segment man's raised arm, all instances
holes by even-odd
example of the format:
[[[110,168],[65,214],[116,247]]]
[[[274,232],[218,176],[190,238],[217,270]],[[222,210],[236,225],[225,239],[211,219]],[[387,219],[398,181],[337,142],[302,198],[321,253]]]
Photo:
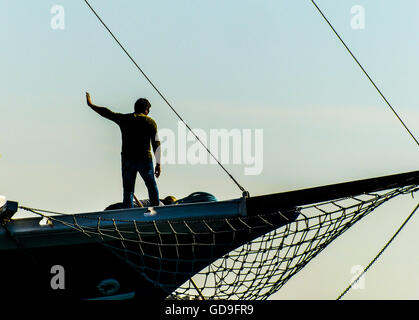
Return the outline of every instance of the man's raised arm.
[[[113,121],[117,121],[118,119],[119,114],[113,112],[107,108],[95,105],[91,102],[91,98],[89,93],[87,91],[86,94],[86,98],[87,104],[89,107],[100,115],[108,119]]]

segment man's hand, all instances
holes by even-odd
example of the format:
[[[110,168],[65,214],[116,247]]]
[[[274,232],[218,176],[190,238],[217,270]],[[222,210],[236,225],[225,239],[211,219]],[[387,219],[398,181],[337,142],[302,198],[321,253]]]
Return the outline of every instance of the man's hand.
[[[86,97],[87,105],[90,107],[93,105],[91,101],[90,95],[87,91],[86,93]]]
[[[156,164],[155,169],[155,175],[157,179],[160,175],[161,171],[161,169],[160,164]]]

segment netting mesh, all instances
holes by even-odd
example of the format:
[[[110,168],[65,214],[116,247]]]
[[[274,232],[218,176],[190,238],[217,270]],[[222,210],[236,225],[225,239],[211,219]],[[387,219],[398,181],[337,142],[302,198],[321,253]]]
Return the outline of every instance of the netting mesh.
[[[394,189],[386,192],[375,193],[309,205],[301,207],[301,216],[295,221],[261,236],[224,256],[197,274],[189,281],[180,286],[174,293],[175,297],[197,296],[197,290],[193,281],[200,290],[203,296],[215,299],[266,299],[276,292],[294,275],[336,238],[383,203],[401,194],[417,191],[415,186]]]
[[[403,194],[413,193],[419,189],[414,185],[303,206],[295,208],[296,220],[285,222],[283,213],[277,212],[249,217],[240,217],[225,219],[201,220],[181,220],[144,222],[115,220],[105,225],[103,219],[98,219],[96,227],[83,227],[84,216],[74,215],[72,227],[98,240],[137,271],[141,275],[166,292],[169,299],[266,299],[283,287],[285,283],[334,240],[356,223],[386,201]]]

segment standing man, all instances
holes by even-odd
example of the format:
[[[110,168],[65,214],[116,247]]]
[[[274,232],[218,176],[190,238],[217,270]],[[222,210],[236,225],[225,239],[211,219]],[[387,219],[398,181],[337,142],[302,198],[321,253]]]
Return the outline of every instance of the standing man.
[[[124,207],[129,208],[134,207],[133,202],[135,183],[137,172],[139,172],[148,190],[150,204],[153,206],[159,206],[159,193],[154,175],[158,178],[161,172],[160,161],[161,156],[160,143],[157,133],[157,126],[154,120],[148,116],[151,106],[150,102],[146,98],[141,98],[136,101],[134,107],[134,113],[125,114],[115,113],[104,107],[94,105],[91,101],[90,94],[86,92],[87,105],[100,115],[114,122],[119,125],[122,136],[122,150],[121,154],[123,189],[123,201]],[[152,157],[150,150],[150,142],[156,159],[156,165],[154,171]]]

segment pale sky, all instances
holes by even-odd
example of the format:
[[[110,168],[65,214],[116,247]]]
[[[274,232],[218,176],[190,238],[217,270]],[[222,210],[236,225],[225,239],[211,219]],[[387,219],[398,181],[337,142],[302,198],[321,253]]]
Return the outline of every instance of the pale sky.
[[[260,175],[244,175],[244,164],[227,164],[226,168],[253,196],[418,170],[419,148],[391,112],[308,0],[289,1],[279,0],[200,0],[130,1],[89,1],[137,62],[191,127],[208,131],[212,129],[263,129],[263,169]],[[68,213],[99,211],[122,198],[120,163],[120,132],[115,124],[99,116],[87,107],[84,93],[90,91],[93,102],[121,113],[132,112],[135,99],[146,96],[152,104],[151,115],[160,129],[177,130],[178,119],[136,69],[81,0],[41,1],[5,0],[0,2],[1,65],[0,193],[22,205]],[[416,0],[390,1],[317,0],[318,4],[400,115],[415,136],[419,137],[419,118],[416,77],[419,72],[418,18],[419,4]],[[405,197],[379,210],[356,225],[317,257],[275,296],[282,299],[335,299],[350,282],[352,265],[367,265],[413,209],[418,200]],[[345,298],[372,299],[419,299],[419,256],[410,253],[417,251],[419,219],[416,216],[366,276],[366,289],[349,292]],[[241,192],[217,165],[164,165],[158,183],[161,196],[172,194],[180,198],[196,191],[208,191],[221,200],[240,197]],[[365,11],[365,29],[353,29],[351,8],[359,4]],[[51,7],[59,4],[64,10],[64,29],[53,29]],[[139,177],[136,187],[136,197],[147,198],[146,190]]]

